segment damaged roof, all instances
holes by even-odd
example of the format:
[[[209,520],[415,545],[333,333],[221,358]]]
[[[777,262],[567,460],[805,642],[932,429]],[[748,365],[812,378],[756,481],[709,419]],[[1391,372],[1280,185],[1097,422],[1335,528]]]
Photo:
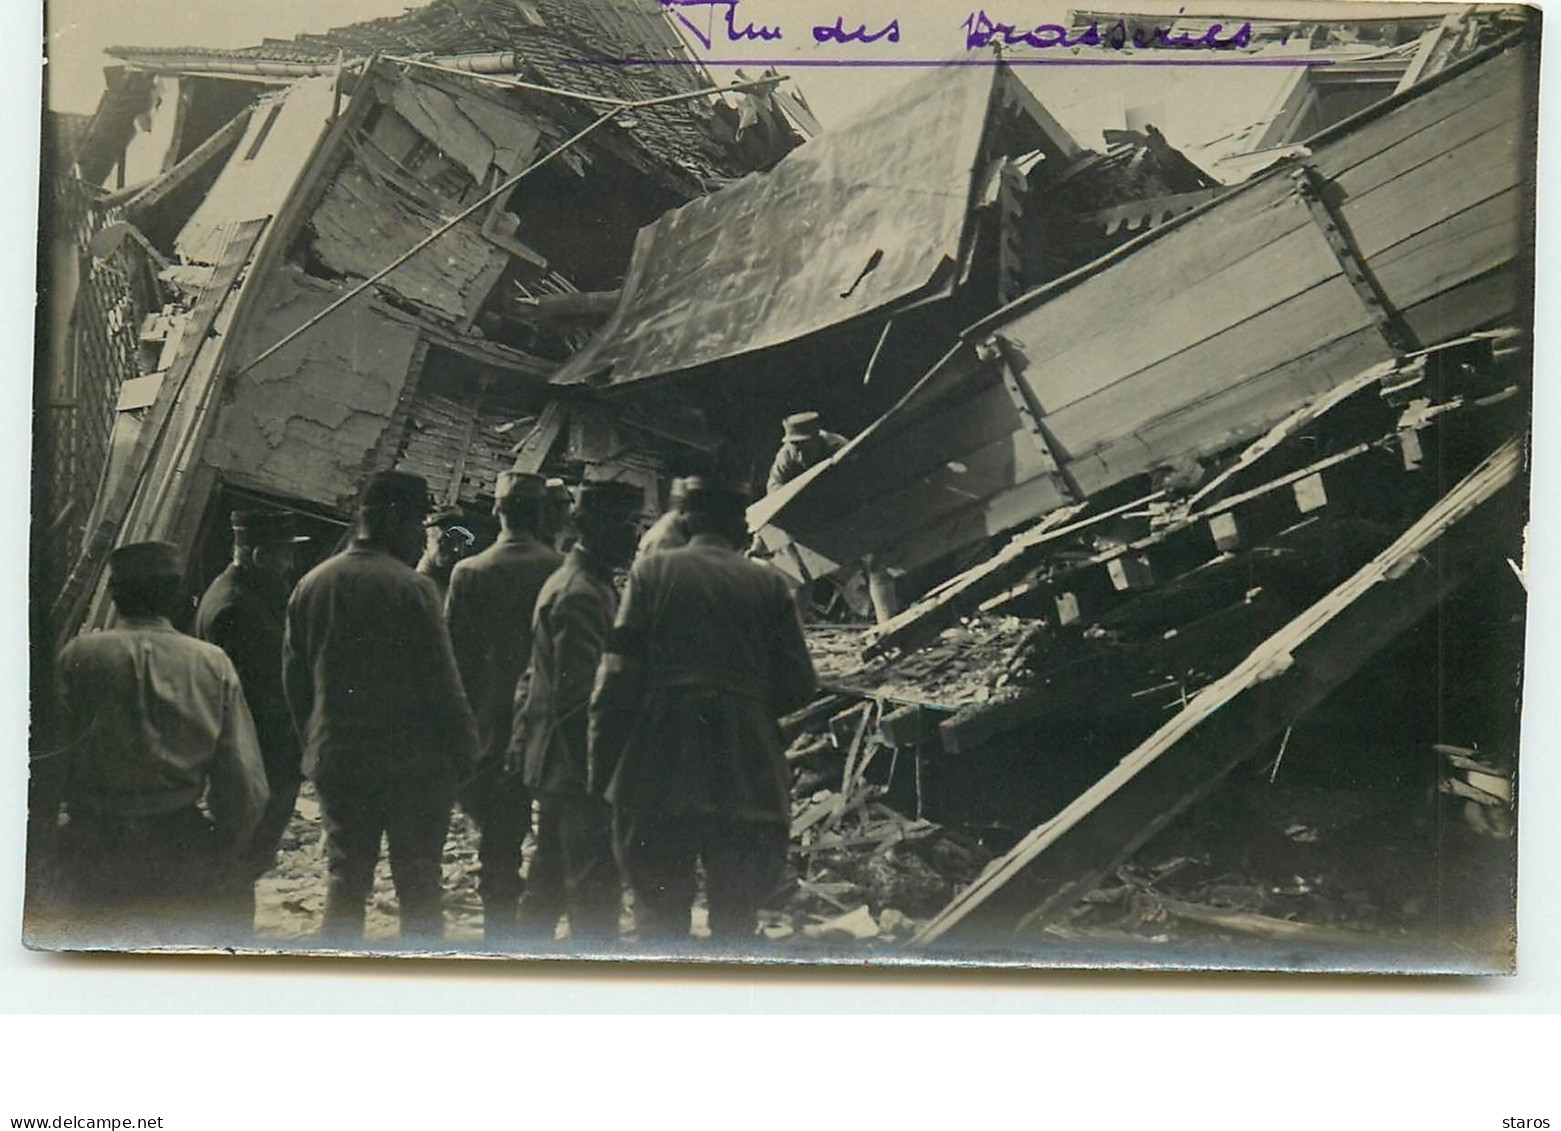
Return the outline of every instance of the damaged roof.
[[[963,331],[964,340],[909,393],[843,449],[750,508],[749,517],[786,571],[818,578],[872,553],[882,566],[910,570],[1143,476],[1172,480],[1201,473],[1202,463],[1255,438],[1289,414],[1385,358],[1505,322],[1522,309],[1526,210],[1523,171],[1528,45],[1508,40],[1310,139],[1306,173],[1280,167],[1028,294]]]
[[[1027,146],[1061,157],[1077,155],[1078,145],[1035,101],[1008,68],[950,68],[932,70],[844,127],[819,136],[786,156],[769,172],[752,176],[670,213],[640,231],[618,307],[600,333],[561,369],[554,383],[616,386],[691,369],[779,345],[876,311],[946,292],[956,283],[969,255],[969,217],[987,161],[994,116],[1011,109],[1028,124]]]
[[[304,67],[329,67],[378,55],[437,57],[503,56],[501,70],[535,82],[580,93],[639,100],[689,92],[713,85],[709,75],[666,21],[655,0],[438,0],[401,14],[289,39],[270,39],[248,48],[162,47],[110,47],[106,52],[140,69],[191,72],[222,69],[221,63],[270,63]],[[738,177],[753,169],[735,145],[739,111],[714,98],[636,109],[632,122],[620,121],[617,128],[655,164],[673,163],[694,183]],[[591,114],[581,109],[582,123]]]

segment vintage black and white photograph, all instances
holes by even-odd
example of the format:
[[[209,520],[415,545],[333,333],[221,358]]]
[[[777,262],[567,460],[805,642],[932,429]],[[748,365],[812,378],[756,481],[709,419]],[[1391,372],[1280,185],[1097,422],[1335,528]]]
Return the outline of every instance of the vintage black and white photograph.
[[[1087,10],[1048,0],[987,7],[881,0],[323,0],[244,7],[179,0],[58,0],[47,7],[31,520],[31,735],[24,942],[35,949],[658,961],[1504,974],[1515,970],[1519,730],[1527,588],[1539,11],[1518,5],[1206,0]]]

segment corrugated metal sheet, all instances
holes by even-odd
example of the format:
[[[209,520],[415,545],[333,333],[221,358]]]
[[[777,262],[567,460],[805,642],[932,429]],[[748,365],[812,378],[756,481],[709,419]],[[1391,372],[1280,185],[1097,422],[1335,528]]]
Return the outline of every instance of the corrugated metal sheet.
[[[995,82],[1012,81],[1001,69],[951,68],[932,71],[846,127],[820,136],[789,154],[772,171],[748,178],[675,211],[640,232],[618,309],[596,338],[561,370],[554,382],[623,384],[749,353],[797,339],[946,284],[960,258],[977,161]]]

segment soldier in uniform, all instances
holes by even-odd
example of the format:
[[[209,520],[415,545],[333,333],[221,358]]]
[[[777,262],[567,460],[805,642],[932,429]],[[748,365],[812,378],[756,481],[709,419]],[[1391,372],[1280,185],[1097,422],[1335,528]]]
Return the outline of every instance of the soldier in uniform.
[[[767,483],[767,493],[772,493],[838,452],[848,442],[844,436],[821,429],[819,412],[808,411],[786,417],[783,422],[784,432],[782,445],[773,460]],[[870,599],[877,623],[885,623],[900,611],[900,603],[894,576],[869,554],[864,557],[862,564],[867,579]],[[759,551],[761,546],[756,536],[753,549]]]
[[[442,934],[441,863],[457,783],[469,776],[476,757],[476,728],[461,685],[435,582],[413,570],[422,541],[422,521],[428,509],[426,481],[399,471],[371,475],[362,494],[354,538],[346,550],[311,570],[296,586],[288,604],[283,655],[284,684],[290,709],[304,745],[304,770],[315,784],[325,825],[328,886],[323,937],[341,943],[361,940],[382,834],[387,840],[404,936],[436,941]]]
[[[64,647],[56,665],[64,740],[62,748],[34,768],[43,777],[39,821],[52,828],[62,800],[70,822],[60,833],[58,861],[68,901],[78,913],[161,941],[211,941],[208,915],[245,857],[267,801],[266,775],[255,730],[234,665],[220,648],[177,632],[168,621],[180,593],[182,565],[177,547],[160,541],[121,546],[109,559],[109,589],[120,620],[113,629],[79,636]]]
[[[255,883],[275,862],[276,852],[293,811],[301,779],[301,752],[282,686],[282,650],[286,605],[295,566],[295,546],[308,540],[297,534],[289,513],[239,510],[230,514],[233,537],[232,561],[207,589],[198,606],[194,627],[196,636],[222,648],[237,669],[253,718],[266,770],[270,799],[253,837],[233,895],[235,917],[246,931],[252,925],[255,908]]]
[[[641,537],[635,559],[685,545],[689,539],[683,511],[686,495],[686,478],[674,478],[670,487],[668,508]]]
[[[454,566],[446,602],[446,616],[457,665],[478,729],[479,761],[476,776],[462,792],[463,805],[481,829],[479,890],[484,910],[484,934],[491,944],[514,936],[521,881],[522,846],[531,825],[532,800],[520,773],[507,771],[505,762],[518,687],[530,659],[532,619],[540,589],[565,559],[543,537],[545,482],[540,476],[505,470],[497,479],[494,508],[502,529],[494,545]]]
[[[445,596],[454,566],[473,551],[476,537],[466,524],[464,512],[457,506],[439,506],[424,519],[424,550],[416,566],[417,572],[427,577],[435,583],[441,599]]]
[[[618,604],[612,574],[632,559],[643,497],[639,487],[620,483],[585,483],[581,488],[575,519],[579,540],[539,594],[533,625],[530,682],[513,745],[524,754],[525,782],[538,797],[537,845],[521,914],[523,930],[550,940],[562,912],[567,911],[575,943],[612,943],[617,938],[622,886],[613,859],[610,812],[602,800],[587,793],[588,706],[598,663],[610,637]]]
[[[740,553],[747,540],[744,493],[700,478],[685,485],[689,545],[641,559],[631,568],[609,652],[602,665],[591,707],[591,785],[613,805],[615,846],[635,895],[640,938],[668,942],[688,935],[697,861],[704,863],[712,936],[732,943],[752,938],[761,900],[774,888],[784,864],[790,821],[789,776],[776,719],[809,701],[816,681],[794,602],[782,575]]]
[[[786,417],[783,422],[783,442],[772,463],[767,483],[767,493],[772,493],[840,450],[848,442],[844,436],[820,429],[820,414],[810,410]]]

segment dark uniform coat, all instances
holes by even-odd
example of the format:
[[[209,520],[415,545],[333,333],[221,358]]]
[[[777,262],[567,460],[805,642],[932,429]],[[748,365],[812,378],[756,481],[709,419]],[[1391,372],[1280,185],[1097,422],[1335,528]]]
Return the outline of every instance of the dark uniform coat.
[[[785,441],[774,458],[767,481],[767,493],[772,493],[840,450],[847,442],[845,436],[823,430],[814,440],[803,442]]]
[[[297,778],[301,751],[286,700],[282,677],[282,655],[288,589],[282,580],[270,574],[230,563],[208,588],[200,601],[195,620],[195,635],[222,648],[237,670],[254,722],[269,777],[274,782]]]
[[[284,647],[284,680],[288,702],[303,742],[305,773],[318,782],[370,784],[434,774],[467,775],[476,755],[476,728],[459,679],[436,585],[386,551],[360,541],[308,572],[295,588],[288,605]]]
[[[451,575],[445,610],[456,663],[476,721],[481,758],[501,758],[507,748],[515,706],[516,688],[530,660],[532,622],[539,591],[564,560],[564,555],[530,535],[501,533],[497,541],[483,552],[457,563]]]
[[[716,815],[743,821],[789,822],[789,778],[776,719],[806,703],[815,689],[815,676],[790,590],[779,572],[743,557],[717,538],[697,534],[687,546],[641,559],[632,568],[614,631],[614,650],[631,662],[620,669],[607,662],[592,706],[593,782],[617,808],[680,815]]]
[[[529,686],[514,740],[525,745],[525,784],[540,793],[584,794],[587,783],[588,711],[597,665],[611,635],[618,602],[610,571],[578,545],[541,589],[535,612]]]

